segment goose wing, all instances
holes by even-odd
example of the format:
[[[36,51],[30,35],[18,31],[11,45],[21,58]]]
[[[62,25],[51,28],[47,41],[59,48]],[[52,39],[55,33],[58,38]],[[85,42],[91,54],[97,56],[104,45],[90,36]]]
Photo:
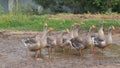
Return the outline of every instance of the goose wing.
[[[49,46],[54,45],[56,44],[56,41],[54,37],[47,37],[47,47],[51,47]]]
[[[76,49],[83,49],[84,47],[83,42],[82,44],[82,40],[81,42],[78,38],[74,38],[70,40],[71,44],[72,47]]]
[[[92,37],[93,39],[92,38],[94,46],[99,47],[99,48],[105,46],[106,43],[105,40],[102,40],[98,38]]]
[[[35,39],[31,38],[26,38],[28,39],[22,39],[22,43],[26,46],[31,46],[36,43]]]

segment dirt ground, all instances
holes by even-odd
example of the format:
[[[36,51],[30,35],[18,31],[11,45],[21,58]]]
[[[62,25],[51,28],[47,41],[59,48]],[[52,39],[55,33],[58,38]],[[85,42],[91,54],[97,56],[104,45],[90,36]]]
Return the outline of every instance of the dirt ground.
[[[76,20],[80,20],[93,19],[109,19],[116,20],[120,20],[120,15],[118,14],[104,15],[106,14],[56,14],[54,15],[49,15],[47,16],[51,19],[69,19]]]
[[[79,55],[72,56],[74,55],[74,54],[67,56],[62,57],[61,54],[55,56],[53,61],[49,61],[47,56],[48,55],[46,51],[43,48],[42,52],[43,51],[42,53],[44,57],[44,59],[38,60],[36,60],[31,57],[28,59],[27,57],[26,59],[26,49],[24,45],[22,44],[21,39],[28,37],[34,36],[34,35],[38,33],[39,32],[27,31],[0,31],[0,68],[119,68],[120,66],[120,32],[118,31],[114,32],[113,35],[113,41],[115,45],[112,45],[105,50],[105,54],[104,57],[106,58],[102,59],[101,60],[99,56],[98,59],[94,60],[92,56],[94,54],[92,54],[85,52],[83,58],[84,59],[79,59]],[[33,53],[31,53],[31,55],[32,57]],[[44,54],[45,53],[47,54]]]

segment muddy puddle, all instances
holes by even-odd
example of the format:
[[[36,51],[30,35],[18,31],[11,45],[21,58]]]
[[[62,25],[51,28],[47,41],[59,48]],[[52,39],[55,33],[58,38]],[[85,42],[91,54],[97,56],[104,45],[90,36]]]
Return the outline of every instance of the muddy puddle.
[[[79,56],[79,52],[75,50],[71,50],[73,51],[69,54],[68,54],[67,49],[66,47],[66,51],[64,55],[61,52],[63,51],[60,49],[56,49],[58,50],[54,52],[53,56],[54,60],[50,61],[49,62],[47,49],[43,49],[42,52],[42,56],[45,58],[38,60],[36,60],[32,58],[32,57],[34,53],[31,52],[30,55],[32,56],[28,59],[27,57],[26,59],[26,49],[23,44],[22,45],[21,39],[31,36],[36,35],[34,34],[29,34],[31,35],[25,34],[15,35],[14,33],[14,35],[4,36],[4,38],[1,34],[0,39],[0,68],[81,68],[79,67],[84,68],[119,68],[120,64],[120,34],[114,34],[113,38],[114,44],[109,46],[109,47],[105,49],[104,54],[103,56],[102,55],[101,50],[99,49],[97,49],[97,59],[95,59],[93,58],[93,54],[91,53],[89,49],[84,51],[83,59],[80,59]],[[104,56],[104,59],[101,58],[103,57]]]

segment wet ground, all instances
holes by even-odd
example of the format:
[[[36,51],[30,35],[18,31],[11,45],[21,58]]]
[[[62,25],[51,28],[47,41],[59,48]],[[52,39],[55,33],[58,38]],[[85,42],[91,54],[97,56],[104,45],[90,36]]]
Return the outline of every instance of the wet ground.
[[[74,50],[73,50],[74,52],[69,55],[70,56],[66,55],[62,56],[61,53],[55,52],[54,55],[54,60],[52,61],[50,61],[46,58],[48,58],[47,53],[43,48],[42,53],[44,57],[45,55],[44,59],[38,60],[36,60],[31,57],[28,59],[27,57],[26,59],[26,49],[22,43],[21,44],[21,39],[35,35],[38,32],[32,32],[20,31],[22,32],[18,31],[1,31],[0,34],[0,68],[119,68],[120,66],[120,34],[119,32],[115,32],[113,35],[113,41],[114,45],[112,45],[107,48],[106,49],[104,55],[104,59],[100,59],[102,58],[101,55],[101,50],[97,49],[98,53],[97,54],[97,60],[93,59],[93,54],[90,53],[89,50],[85,50],[84,54],[83,59],[80,59],[79,56],[78,52]],[[31,55],[32,57],[33,53],[31,53]]]

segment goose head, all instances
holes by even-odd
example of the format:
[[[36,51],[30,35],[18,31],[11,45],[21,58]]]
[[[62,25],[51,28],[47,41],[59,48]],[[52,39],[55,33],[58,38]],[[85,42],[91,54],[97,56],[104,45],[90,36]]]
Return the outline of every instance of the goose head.
[[[47,31],[48,27],[48,24],[46,23],[45,22],[43,28],[44,26],[44,31]]]
[[[68,29],[66,29],[66,33],[70,33],[70,30]]]
[[[71,32],[69,31],[71,30],[67,29],[63,31],[59,34],[57,34],[57,36],[59,39],[63,39],[63,37],[65,34],[69,34]]]
[[[73,26],[75,28],[79,27],[81,25],[77,23],[74,23]]]
[[[105,21],[101,21],[103,22],[99,23],[100,29],[103,30],[103,25],[107,24],[106,23]]]
[[[96,28],[96,26],[95,25],[91,25],[89,29],[88,34],[89,36],[91,34],[91,30]]]
[[[112,26],[112,29],[115,30],[115,28],[116,27]]]
[[[44,27],[48,27],[48,24],[46,23],[44,23]]]
[[[107,23],[104,21],[103,20],[100,24],[100,26],[102,26]]]
[[[108,29],[108,33],[111,33],[114,29],[115,31],[115,27],[114,26],[110,26]]]
[[[94,25],[92,25],[91,28],[94,29],[97,27]]]
[[[74,38],[78,37],[79,29],[80,25],[81,26],[85,24],[82,22],[80,23],[74,23],[73,26],[73,36]]]
[[[49,32],[53,32],[54,30],[55,29],[50,27],[49,30]]]
[[[112,44],[112,30],[115,30],[115,27],[114,26],[110,26],[108,29],[108,33],[107,42],[106,40],[107,44]]]
[[[109,30],[115,30],[115,28],[116,27],[113,26],[109,27]]]
[[[78,28],[77,29],[81,26],[85,24],[86,23],[82,22],[80,23],[75,23],[73,24],[74,28]]]

